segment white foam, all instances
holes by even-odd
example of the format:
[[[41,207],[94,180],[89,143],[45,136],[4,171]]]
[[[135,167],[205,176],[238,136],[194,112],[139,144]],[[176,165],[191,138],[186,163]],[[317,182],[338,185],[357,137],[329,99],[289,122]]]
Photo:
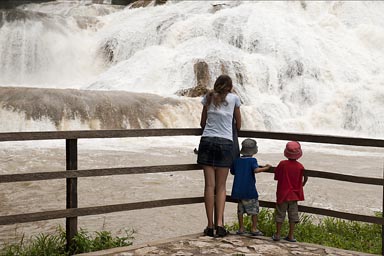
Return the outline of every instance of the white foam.
[[[236,1],[169,1],[166,5],[132,9],[112,9],[104,15],[94,13],[95,6],[76,1],[66,6],[62,3],[41,5],[47,16],[29,19],[24,23],[17,22],[5,23],[0,29],[0,65],[4,74],[0,79],[0,86],[20,86],[114,90],[154,93],[164,96],[174,95],[178,90],[190,88],[196,85],[193,66],[198,60],[208,63],[211,82],[225,69],[234,81],[236,90],[243,102],[244,127],[263,130],[352,135],[377,138],[384,138],[384,68],[383,32],[384,28],[384,3],[379,1],[361,2],[316,2],[274,1],[270,2]],[[177,126],[198,126],[199,108],[192,109],[194,122],[186,120],[184,113],[171,108],[168,113],[175,113],[172,118]],[[79,29],[77,16],[80,12],[94,19],[97,25]],[[108,42],[111,52],[112,63],[107,63],[102,52]],[[21,66],[20,76],[13,76],[15,69]],[[165,126],[160,120],[154,120],[154,126]],[[37,10],[40,5],[32,5],[24,9]],[[185,99],[186,109],[195,100]],[[57,8],[57,4],[64,8]]]

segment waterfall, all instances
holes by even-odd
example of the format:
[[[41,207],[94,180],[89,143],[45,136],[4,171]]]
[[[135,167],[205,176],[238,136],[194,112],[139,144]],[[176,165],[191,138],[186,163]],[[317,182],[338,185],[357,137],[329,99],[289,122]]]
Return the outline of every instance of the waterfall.
[[[165,110],[154,115],[141,117],[143,127],[198,127],[201,108],[198,98],[182,96],[197,86],[210,89],[215,78],[223,72],[232,76],[235,86],[234,90],[242,100],[243,129],[347,135],[380,138],[384,137],[384,17],[384,3],[379,1],[323,2],[299,1],[169,1],[163,5],[150,5],[144,8],[134,8],[92,3],[85,1],[58,1],[45,3],[23,5],[11,10],[0,10],[0,87],[31,87],[55,89],[80,89],[86,103],[83,108],[93,109],[90,98],[95,97],[94,91],[124,91],[134,94],[154,94],[160,101],[173,99],[178,104],[169,104]],[[0,120],[14,113],[20,121],[29,112],[20,105],[14,109],[9,108],[9,102],[2,97],[0,103],[3,108]],[[51,122],[54,129],[66,129],[63,125],[57,124],[52,116],[41,114],[40,119],[45,118]],[[27,125],[15,126],[15,131],[27,129]],[[125,128],[132,127],[127,113]],[[0,130],[13,129],[8,126],[0,125]],[[41,91],[40,97],[48,97],[48,92]],[[189,111],[190,120],[185,119],[185,111]],[[172,118],[167,118],[163,113],[172,114]],[[24,122],[40,120],[36,117]],[[147,100],[155,99],[151,95]],[[131,112],[140,112],[139,108]],[[72,109],[68,106],[61,109]]]

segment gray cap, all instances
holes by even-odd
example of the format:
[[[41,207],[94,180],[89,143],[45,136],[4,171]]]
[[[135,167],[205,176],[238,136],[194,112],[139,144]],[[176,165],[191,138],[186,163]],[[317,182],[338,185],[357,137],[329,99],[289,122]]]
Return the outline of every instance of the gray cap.
[[[255,140],[251,139],[245,139],[242,143],[242,147],[240,151],[240,154],[244,155],[249,156],[256,154],[258,152],[258,148],[257,143]]]

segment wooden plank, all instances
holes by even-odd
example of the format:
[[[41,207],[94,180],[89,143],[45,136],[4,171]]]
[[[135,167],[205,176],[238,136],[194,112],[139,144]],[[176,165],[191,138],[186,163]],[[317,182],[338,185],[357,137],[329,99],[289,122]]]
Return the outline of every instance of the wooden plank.
[[[384,218],[380,217],[363,215],[349,213],[337,211],[326,209],[316,208],[307,206],[299,205],[299,211],[309,213],[326,216],[338,218],[348,220],[354,221],[358,221],[375,224],[384,225]]]
[[[180,205],[203,203],[205,198],[201,197],[192,197],[190,198],[183,198],[167,199],[151,201],[122,204],[101,206],[61,210],[22,214],[5,216],[0,216],[0,225],[7,225],[19,223],[33,222],[37,221],[69,217],[73,217],[95,215],[110,213],[114,212],[135,210]],[[299,211],[313,214],[317,214],[326,216],[375,224],[384,225],[384,218],[378,217],[347,213],[330,210],[299,205]],[[275,202],[265,201],[260,200],[260,207],[273,208],[275,207]],[[227,195],[227,202],[237,202],[228,196]]]
[[[384,218],[380,217],[363,215],[343,212],[326,209],[311,207],[307,206],[299,205],[299,211],[302,212],[313,214],[321,215],[331,217],[354,221],[358,221],[375,224],[384,225]],[[271,208],[275,208],[276,204],[275,202],[274,202],[259,200],[259,203],[261,207]],[[227,201],[230,202],[235,202],[236,204],[236,200],[233,199],[228,196],[227,197]]]
[[[0,216],[0,225],[7,225],[19,223],[23,223],[62,218],[84,216],[103,214],[117,212],[122,211],[126,211],[160,207],[191,204],[200,203],[204,203],[204,197],[192,197],[190,198],[180,198],[170,199],[156,200],[144,202],[140,202],[121,204],[101,206],[80,208],[67,209],[63,210],[49,211],[33,213],[21,214],[5,216]]]
[[[384,181],[380,178],[376,178],[366,177],[357,176],[342,174],[326,172],[314,170],[306,170],[308,176],[310,177],[314,177],[327,179],[341,181],[356,183],[374,185],[378,185],[382,186]]]
[[[384,163],[383,165],[383,170],[382,183],[383,181],[382,192],[382,218],[384,218]],[[384,225],[382,225],[381,229],[382,247],[382,255],[384,255]]]
[[[201,135],[203,129],[197,128],[173,128],[171,129],[138,129],[116,130],[95,130],[73,131],[32,132],[0,133],[0,141],[12,141],[35,140],[71,139],[92,138],[110,138],[133,137],[164,136],[182,136]],[[303,142],[308,142],[345,145],[375,147],[384,147],[384,140],[380,139],[349,137],[322,135],[295,133],[270,132],[266,131],[255,131],[243,130],[238,133],[239,137],[243,137],[260,138],[278,140],[297,140]]]
[[[239,132],[239,137],[261,138],[277,140],[285,140],[287,141],[294,140],[302,142],[309,142],[329,144],[350,145],[355,146],[378,147],[384,147],[384,140],[380,139],[349,137],[338,136],[322,135],[309,134],[295,133],[269,132],[261,131],[246,131],[244,130]]]
[[[321,178],[339,181],[364,184],[371,185],[376,185],[383,186],[383,179],[379,178],[367,177],[358,176],[343,174],[327,172],[323,171],[313,170],[306,169],[306,173],[308,177]],[[265,171],[268,173],[272,173],[273,175],[275,167],[273,167],[269,169],[271,170]]]
[[[137,174],[154,173],[171,172],[182,171],[199,170],[203,168],[198,164],[183,164],[179,165],[170,165],[154,166],[132,167],[113,168],[101,169],[90,169],[71,171],[45,172],[37,173],[16,174],[0,175],[0,183],[5,183],[27,181],[32,181],[56,179],[69,178],[88,177],[107,176],[116,175]],[[332,173],[314,170],[306,170],[309,177],[322,178],[341,181],[371,185],[383,185],[383,179],[379,178],[362,177],[342,174]],[[265,172],[269,173],[274,173],[274,166],[271,169]]]
[[[306,169],[306,174],[310,177],[321,178],[339,181],[364,184],[371,185],[378,185],[382,186],[383,184],[383,179],[379,178],[367,177],[358,176],[342,174],[327,172],[323,171],[313,170]],[[265,171],[268,173],[272,173],[273,175],[275,167],[273,167],[269,169],[271,170]]]
[[[198,170],[202,169],[200,165],[196,164],[183,164],[179,165],[171,165],[153,166],[131,167],[118,168],[96,169],[91,169],[68,171],[46,172],[34,173],[18,174],[0,175],[0,183],[18,182],[29,181],[47,180],[54,179],[86,177],[106,176],[117,175],[134,174],[157,173],[168,172],[185,171]]]
[[[104,138],[111,138],[134,137],[140,137],[163,136],[182,136],[201,135],[202,131],[203,130],[194,128],[193,129],[187,128],[180,128],[176,129],[138,129],[116,130],[94,130],[72,131],[62,131],[40,132],[26,132],[4,133],[0,133],[0,141],[12,141],[35,140],[44,140],[67,139],[81,139]]]
[[[77,139],[66,139],[66,168],[68,171],[77,170],[77,162],[78,158],[77,145]],[[77,183],[77,178],[66,178],[66,208],[69,209],[78,208]],[[77,217],[66,217],[66,250],[69,251],[74,242],[73,239],[77,233],[77,225],[78,221]]]

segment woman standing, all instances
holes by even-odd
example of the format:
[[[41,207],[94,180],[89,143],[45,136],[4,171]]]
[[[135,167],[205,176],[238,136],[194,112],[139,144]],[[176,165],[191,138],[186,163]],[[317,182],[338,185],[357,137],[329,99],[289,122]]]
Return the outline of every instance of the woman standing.
[[[229,170],[233,160],[233,129],[232,131],[233,117],[235,120],[236,129],[240,130],[241,126],[240,101],[239,97],[231,92],[233,87],[231,78],[227,75],[221,75],[216,79],[213,90],[207,93],[202,100],[203,107],[200,124],[203,129],[203,133],[200,141],[197,162],[203,166],[205,183],[204,195],[206,212],[208,223],[206,228],[203,234],[214,237],[214,220],[215,190],[216,192],[216,214],[217,220],[216,235],[222,237],[226,236],[227,232],[224,227],[223,219],[226,197],[226,182]]]

